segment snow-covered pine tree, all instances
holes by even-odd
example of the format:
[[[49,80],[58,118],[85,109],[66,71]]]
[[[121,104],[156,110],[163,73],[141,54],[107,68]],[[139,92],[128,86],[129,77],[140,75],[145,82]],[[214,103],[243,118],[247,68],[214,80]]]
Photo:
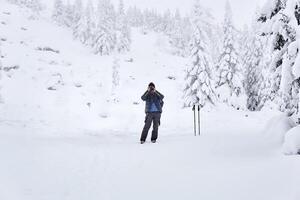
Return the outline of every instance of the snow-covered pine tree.
[[[104,55],[108,55],[114,50],[116,42],[116,34],[115,21],[116,16],[114,8],[110,0],[99,0],[98,7],[98,17],[97,15],[98,21],[97,25],[94,35],[95,33],[94,40],[94,45],[93,47],[96,54]]]
[[[147,34],[149,31],[153,31],[159,29],[160,29],[159,25],[157,23],[157,18],[158,18],[156,10],[152,10],[146,9],[143,11],[143,15],[142,32],[143,34]]]
[[[188,17],[182,17],[178,9],[177,9],[175,13],[175,16],[171,18],[173,26],[169,34],[171,47],[172,46],[173,47],[172,52],[175,55],[185,57],[189,55],[190,54],[189,50],[190,52],[189,46],[191,38],[191,25],[190,18]],[[203,29],[204,28],[206,32],[209,31],[211,24],[211,20],[208,20],[209,17],[208,13],[205,13],[207,21],[206,25],[203,25]],[[159,25],[165,27],[165,23],[164,20],[161,20],[161,25]],[[210,32],[209,35],[209,43],[214,42],[210,39],[212,35]],[[209,45],[210,48],[213,45]],[[216,49],[216,47],[213,48]]]
[[[223,30],[215,23],[214,18],[210,12],[209,9],[205,8],[203,8],[205,12],[204,13],[203,15],[205,15],[205,23],[203,26],[204,30],[206,31],[208,36],[209,52],[211,56],[214,66],[215,67],[218,63],[220,54],[220,50],[222,42]],[[214,77],[216,77],[216,71],[215,69],[211,70],[215,73],[212,74],[213,78],[213,80],[217,80]]]
[[[223,27],[223,32],[224,36],[223,41],[223,47],[219,59],[219,63],[217,67],[218,74],[216,85],[218,96],[221,101],[225,102],[229,105],[239,109],[243,104],[239,98],[242,94],[242,80],[241,73],[238,69],[238,54],[236,48],[236,44],[234,32],[235,30],[232,19],[232,13],[230,4],[227,0],[226,4],[225,15]]]
[[[214,104],[215,99],[215,95],[212,86],[211,73],[211,69],[212,65],[210,56],[208,52],[209,50],[206,43],[208,37],[206,33],[203,28],[203,23],[204,25],[206,19],[202,16],[204,12],[200,4],[199,0],[196,0],[193,8],[192,21],[193,33],[191,43],[191,63],[189,67],[186,72],[184,92],[184,107],[190,107],[195,104],[199,104],[203,108],[207,103]]]
[[[184,23],[181,17],[179,10],[177,9],[175,13],[174,23],[174,27],[170,35],[170,42],[173,48],[173,54],[176,55],[181,56],[185,56],[186,54],[185,49],[186,51],[186,44],[184,38],[184,27],[185,29]]]
[[[93,7],[92,2],[89,0],[87,4],[84,12],[80,18],[77,24],[78,25],[74,25],[73,33],[74,37],[79,39],[83,44],[89,45],[90,40],[91,42],[92,35],[92,31],[93,21],[92,23]]]
[[[72,27],[74,26],[73,22],[74,22],[73,16],[74,18],[74,7],[70,2],[69,0],[68,0],[66,5],[64,7],[64,11],[63,24],[67,27]]]
[[[272,89],[271,93],[277,94],[277,102],[280,110],[291,114],[299,111],[299,97],[300,73],[299,38],[300,33],[299,29],[300,19],[300,2],[297,0],[269,0],[265,5],[258,20],[262,25],[262,31],[261,35],[268,39],[271,53],[272,61],[270,67],[273,77],[271,78],[272,82]]]
[[[162,17],[165,17],[156,10],[154,10],[152,11],[153,17],[153,31],[159,33],[163,33],[164,31],[164,27],[163,22],[164,24],[164,18]],[[171,32],[170,30],[169,35],[170,37]],[[172,17],[171,15],[171,19],[172,21]]]
[[[91,4],[90,11],[91,9],[90,14],[91,12],[90,17],[89,25],[90,29],[90,36],[86,43],[86,45],[91,46],[89,47],[94,48],[95,37],[97,36],[96,32],[97,24],[97,13],[94,9],[93,2],[94,1],[90,0],[90,6]]]
[[[83,9],[82,0],[76,0],[74,6],[73,19],[73,23],[72,21],[73,27],[72,25],[73,33],[74,38],[78,38],[78,31],[80,27],[80,23],[79,23],[80,21],[83,16]]]
[[[238,61],[239,59],[239,65],[242,66],[241,69],[243,74],[247,73],[246,72],[245,63],[247,59],[248,59],[246,55],[249,53],[249,40],[251,40],[252,36],[252,31],[248,24],[245,24],[242,29],[238,32],[236,40],[237,42],[237,51],[239,52],[239,56]]]
[[[183,36],[184,46],[183,54],[186,58],[186,56],[190,55],[190,44],[192,36],[192,27],[190,19],[190,17],[184,17],[182,20],[183,26],[182,24],[183,29],[182,38]]]
[[[131,40],[130,35],[130,30],[127,19],[125,13],[124,9],[124,5],[123,0],[120,0],[119,2],[119,6],[117,14],[116,23],[116,48],[117,52],[122,53],[129,51],[130,47]]]
[[[263,47],[261,51],[263,52],[262,58],[260,63],[261,73],[261,81],[259,85],[259,99],[260,105],[257,107],[261,108],[265,106],[267,106],[274,109],[274,105],[273,101],[276,95],[275,91],[272,87],[274,86],[274,82],[273,78],[274,74],[272,69],[270,68],[271,60],[271,56],[270,49],[268,45],[268,42],[265,37],[261,37],[259,32],[257,33],[261,42]],[[258,30],[260,29],[259,27]]]
[[[244,83],[245,93],[247,96],[247,108],[252,111],[256,111],[261,109],[261,101],[260,97],[259,92],[262,82],[262,65],[263,53],[264,47],[263,49],[263,44],[257,33],[257,27],[254,21],[251,30],[244,30],[243,35],[247,36],[242,38],[244,43],[243,47],[245,48],[241,61],[244,61],[241,63],[245,69],[244,74]]]
[[[63,0],[55,0],[54,6],[52,14],[52,19],[59,24],[63,24],[64,22],[64,14],[65,10],[64,9],[64,5],[62,1]]]
[[[219,77],[218,70],[219,59],[221,52],[223,44],[223,31],[222,27],[216,24],[215,25],[213,28],[213,30],[209,38],[210,48],[210,54],[212,58],[213,67],[212,68],[212,78],[214,81],[214,88],[216,88],[216,81],[217,81]],[[217,91],[215,91],[216,93],[217,95]]]
[[[143,14],[141,10],[135,6],[134,7],[130,7],[128,8],[126,13],[129,24],[132,27],[141,27],[143,23]]]
[[[164,13],[162,19],[162,29],[163,33],[167,35],[168,36],[170,36],[174,27],[174,24],[172,18],[171,12],[168,8]]]

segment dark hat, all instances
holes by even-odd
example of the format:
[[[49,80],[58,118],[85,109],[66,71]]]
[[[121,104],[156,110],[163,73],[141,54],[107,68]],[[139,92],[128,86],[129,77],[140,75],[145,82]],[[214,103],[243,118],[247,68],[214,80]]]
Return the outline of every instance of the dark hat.
[[[149,83],[148,87],[152,87],[151,86],[155,88],[155,84],[152,82],[150,83]]]

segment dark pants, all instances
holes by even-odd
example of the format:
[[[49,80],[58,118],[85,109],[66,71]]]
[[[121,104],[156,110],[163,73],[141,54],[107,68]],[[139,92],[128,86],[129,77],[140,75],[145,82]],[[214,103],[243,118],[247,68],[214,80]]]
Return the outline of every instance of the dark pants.
[[[157,140],[158,134],[158,128],[160,124],[161,113],[157,112],[153,113],[148,113],[146,114],[145,123],[142,133],[140,141],[146,141],[147,136],[148,134],[148,132],[151,126],[153,120],[153,128],[151,140]]]

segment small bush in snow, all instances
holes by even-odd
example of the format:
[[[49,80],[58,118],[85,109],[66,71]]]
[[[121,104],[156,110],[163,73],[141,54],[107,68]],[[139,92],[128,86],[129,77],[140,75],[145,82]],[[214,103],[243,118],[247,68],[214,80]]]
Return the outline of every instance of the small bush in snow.
[[[53,52],[58,54],[61,52],[59,50],[55,50],[49,47],[39,47],[35,50],[42,51],[46,51]]]
[[[8,72],[12,70],[16,70],[20,68],[18,65],[14,65],[16,66],[4,67],[3,66],[3,71]]]
[[[50,79],[49,79],[47,83],[49,86],[46,88],[49,90],[56,90],[60,87],[64,85],[63,79],[61,74],[59,73],[55,73],[57,74],[53,74]]]

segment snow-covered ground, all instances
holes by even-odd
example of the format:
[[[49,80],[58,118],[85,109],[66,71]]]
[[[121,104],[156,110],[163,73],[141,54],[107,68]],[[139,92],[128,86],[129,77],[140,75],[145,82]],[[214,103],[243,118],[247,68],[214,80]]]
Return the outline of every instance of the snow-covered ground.
[[[138,142],[138,133],[131,134],[124,131],[102,130],[91,132],[87,131],[75,136],[63,136],[63,132],[58,136],[49,136],[46,131],[34,135],[20,123],[7,120],[1,122],[1,130],[7,130],[1,134],[0,149],[1,164],[0,169],[0,177],[1,199],[48,199],[92,199],[166,199],[254,199],[297,200],[300,196],[298,187],[300,182],[299,170],[300,162],[298,156],[284,156],[277,147],[268,142],[259,132],[267,118],[261,117],[261,113],[250,113],[247,119],[243,113],[233,113],[228,111],[204,114],[202,137],[194,137],[190,129],[183,131],[171,131],[167,129],[160,132],[160,138],[157,144],[147,143],[141,146]]]
[[[284,156],[281,152],[281,147],[264,134],[265,124],[278,113],[272,111],[252,112],[236,111],[221,105],[201,112],[201,137],[193,137],[193,112],[189,109],[182,109],[182,87],[183,73],[187,60],[168,54],[168,46],[163,35],[153,34],[143,35],[137,30],[133,30],[133,42],[131,50],[128,54],[120,56],[102,57],[93,55],[88,48],[73,40],[69,30],[58,27],[43,16],[39,19],[33,19],[30,12],[0,0],[0,35],[4,67],[18,67],[2,74],[1,93],[5,103],[0,105],[0,200],[80,200],[159,199],[254,200],[299,200],[300,171],[300,161],[298,156]],[[150,81],[155,81],[158,90],[165,95],[164,111],[162,117],[158,144],[139,145],[139,137],[144,121],[144,105],[140,98]],[[116,90],[117,103],[112,100],[111,93],[112,65],[115,58],[120,59],[120,85]],[[60,52],[40,51],[39,48],[49,47]]]

